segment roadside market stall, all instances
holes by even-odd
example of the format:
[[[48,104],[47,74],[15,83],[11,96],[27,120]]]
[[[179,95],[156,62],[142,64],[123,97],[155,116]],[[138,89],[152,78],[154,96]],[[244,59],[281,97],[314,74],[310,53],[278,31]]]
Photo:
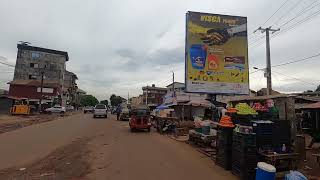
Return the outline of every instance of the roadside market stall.
[[[218,130],[218,136],[217,141],[218,143],[216,163],[227,169],[231,169],[231,171],[242,179],[254,179],[255,169],[258,161],[264,161],[276,167],[277,173],[282,172],[286,172],[296,168],[296,162],[298,155],[293,147],[296,135],[294,99],[294,96],[284,95],[273,95],[271,96],[245,97],[239,97],[235,98],[229,102],[229,107],[225,116],[223,116],[218,125],[223,128],[219,129],[226,129],[226,125],[229,126],[229,130],[224,130],[224,133]],[[233,129],[231,124],[235,125]]]

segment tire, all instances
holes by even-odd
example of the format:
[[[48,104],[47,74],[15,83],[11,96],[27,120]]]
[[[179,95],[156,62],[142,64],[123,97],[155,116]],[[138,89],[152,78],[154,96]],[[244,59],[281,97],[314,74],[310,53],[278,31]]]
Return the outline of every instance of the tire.
[[[85,114],[88,112],[84,111],[84,115]]]
[[[151,128],[148,128],[147,131],[150,132],[151,132]]]
[[[103,116],[106,118],[107,118],[107,115]]]
[[[94,116],[93,114],[93,118],[96,118],[95,114]]]
[[[136,130],[134,128],[130,128],[130,131],[133,132]]]

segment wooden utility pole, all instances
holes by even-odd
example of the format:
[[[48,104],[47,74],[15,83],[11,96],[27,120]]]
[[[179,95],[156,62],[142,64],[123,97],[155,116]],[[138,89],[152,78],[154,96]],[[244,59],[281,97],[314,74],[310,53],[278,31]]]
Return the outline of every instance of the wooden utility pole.
[[[272,91],[272,87],[271,70],[271,65],[270,48],[270,41],[269,32],[271,31],[273,33],[280,30],[281,29],[271,29],[271,27],[265,28],[263,28],[259,27],[258,29],[253,32],[255,32],[259,30],[262,33],[266,32],[266,69],[265,76],[267,79],[267,95],[271,95]]]
[[[43,89],[43,85],[44,75],[44,71],[41,71],[41,83],[40,92],[39,107],[39,111],[41,114],[42,110],[42,103]]]

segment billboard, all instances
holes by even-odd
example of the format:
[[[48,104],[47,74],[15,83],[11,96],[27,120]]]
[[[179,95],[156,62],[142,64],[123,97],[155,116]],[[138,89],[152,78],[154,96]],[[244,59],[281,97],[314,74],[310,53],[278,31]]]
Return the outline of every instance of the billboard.
[[[185,74],[186,91],[189,92],[207,93],[214,94],[248,94],[249,92],[248,50],[247,31],[247,18],[245,17],[223,15],[193,12],[188,11],[186,15],[186,24],[185,65]]]

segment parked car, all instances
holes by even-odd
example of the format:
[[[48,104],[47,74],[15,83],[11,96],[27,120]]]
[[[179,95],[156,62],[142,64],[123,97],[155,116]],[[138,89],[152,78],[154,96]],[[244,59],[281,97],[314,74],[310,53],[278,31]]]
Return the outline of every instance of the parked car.
[[[86,106],[83,110],[84,113],[91,112],[89,113],[93,113],[94,109],[94,107],[92,106]]]
[[[55,106],[45,109],[45,112],[50,114],[53,113],[61,113],[62,114],[66,112],[66,108],[62,106],[58,105],[55,105]]]
[[[67,106],[66,109],[68,111],[73,111],[74,110],[74,106]]]
[[[108,112],[106,105],[102,104],[97,104],[94,109],[93,116],[95,118],[99,116],[102,117],[100,116],[107,118],[107,110]]]
[[[129,120],[130,118],[130,111],[127,107],[123,107],[121,110],[120,117],[119,119],[122,121],[125,120]]]
[[[148,107],[141,106],[143,107],[132,108],[130,113],[131,117],[129,121],[130,130],[133,131],[139,129],[147,129],[149,133],[151,128],[150,111]]]

